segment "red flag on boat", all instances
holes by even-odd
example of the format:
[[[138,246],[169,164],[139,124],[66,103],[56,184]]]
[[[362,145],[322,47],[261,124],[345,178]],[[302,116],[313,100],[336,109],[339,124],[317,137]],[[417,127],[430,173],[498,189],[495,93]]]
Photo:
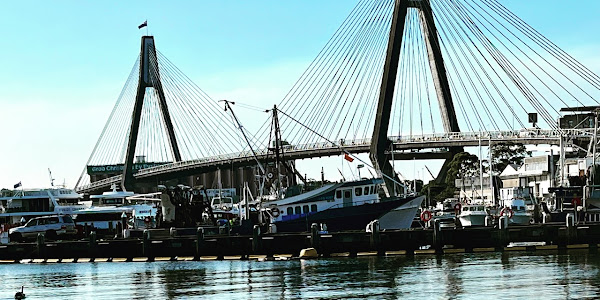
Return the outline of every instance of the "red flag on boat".
[[[350,162],[353,162],[354,159],[349,155],[346,153],[345,152],[344,159]]]

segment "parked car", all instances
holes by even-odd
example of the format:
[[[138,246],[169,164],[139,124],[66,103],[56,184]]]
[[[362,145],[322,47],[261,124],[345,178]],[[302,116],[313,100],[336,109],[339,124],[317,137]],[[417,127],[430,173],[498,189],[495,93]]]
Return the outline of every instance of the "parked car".
[[[9,229],[9,236],[12,241],[21,241],[28,238],[33,238],[37,237],[38,233],[44,233],[46,238],[52,240],[60,236],[63,237],[74,237],[77,232],[73,219],[68,215],[56,215],[52,216],[46,216],[33,218],[28,221],[25,225]]]

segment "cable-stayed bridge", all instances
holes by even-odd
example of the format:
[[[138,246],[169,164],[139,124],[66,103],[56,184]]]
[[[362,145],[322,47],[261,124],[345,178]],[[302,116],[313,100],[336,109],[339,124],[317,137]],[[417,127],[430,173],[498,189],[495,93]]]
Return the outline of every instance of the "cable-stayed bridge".
[[[345,20],[277,107],[285,157],[289,160],[354,153],[369,152],[373,167],[392,178],[397,177],[388,161],[392,159],[432,158],[449,159],[464,147],[511,141],[527,144],[545,144],[558,145],[564,142],[580,146],[591,140],[594,118],[584,113],[574,117],[561,114],[561,108],[590,107],[598,105],[600,78],[495,0],[361,0]],[[252,147],[248,146],[231,114],[205,93],[156,49],[153,37],[143,37],[140,54],[76,187],[80,192],[99,192],[116,183],[131,190],[137,181],[156,182],[214,171],[221,168],[240,168],[256,165],[252,149],[260,160],[273,159],[274,136],[273,122],[260,113],[254,120],[261,125],[255,132],[244,128]],[[540,120],[535,127],[527,124],[529,113],[536,113]],[[94,172],[105,168],[112,172]]]

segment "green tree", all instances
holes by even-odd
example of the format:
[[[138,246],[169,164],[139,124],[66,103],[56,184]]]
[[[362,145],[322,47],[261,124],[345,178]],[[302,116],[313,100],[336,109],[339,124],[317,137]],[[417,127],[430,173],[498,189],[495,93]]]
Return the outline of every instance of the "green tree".
[[[476,176],[479,174],[479,159],[477,156],[467,152],[461,152],[454,155],[453,160],[450,162],[448,171],[445,182],[440,185],[434,186],[433,182],[423,186],[421,193],[425,194],[429,191],[431,191],[431,198],[436,202],[442,201],[446,198],[449,198],[454,196],[456,190],[455,179],[462,178],[466,178]]]
[[[497,174],[501,173],[509,164],[514,164],[521,165],[525,157],[530,157],[532,153],[531,151],[527,151],[525,146],[521,143],[507,142],[492,144],[493,172]]]

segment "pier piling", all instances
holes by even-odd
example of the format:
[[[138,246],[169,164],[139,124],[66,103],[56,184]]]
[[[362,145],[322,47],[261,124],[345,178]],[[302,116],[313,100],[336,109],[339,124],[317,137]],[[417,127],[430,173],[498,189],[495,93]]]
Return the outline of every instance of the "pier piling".
[[[36,241],[36,246],[38,257],[38,258],[42,258],[45,259],[46,257],[46,252],[45,237],[44,233],[38,233]]]
[[[93,259],[97,257],[98,252],[97,235],[96,231],[91,231],[89,237],[89,257]]]
[[[196,260],[200,260],[201,252],[203,247],[204,241],[204,229],[200,227],[198,227],[196,231],[195,255],[196,255],[194,259]]]
[[[142,243],[143,247],[143,254],[146,258],[147,256],[147,261],[154,261],[154,258],[152,254],[151,244],[150,237],[150,231],[146,229],[143,232],[143,239]]]
[[[319,231],[320,227],[319,224],[315,223],[312,223],[311,228],[311,235],[310,239],[311,247],[317,250],[317,251],[319,254],[321,249],[320,240],[320,235]]]

